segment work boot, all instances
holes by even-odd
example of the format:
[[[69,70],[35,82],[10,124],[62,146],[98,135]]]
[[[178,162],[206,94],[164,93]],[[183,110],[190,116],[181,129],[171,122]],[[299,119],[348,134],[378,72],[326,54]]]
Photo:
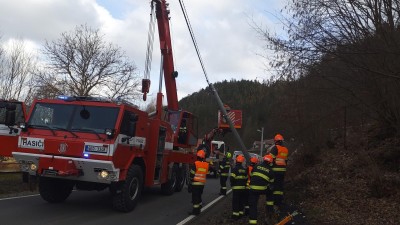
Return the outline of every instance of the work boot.
[[[219,195],[224,195],[225,197],[226,193],[226,189],[221,189]]]

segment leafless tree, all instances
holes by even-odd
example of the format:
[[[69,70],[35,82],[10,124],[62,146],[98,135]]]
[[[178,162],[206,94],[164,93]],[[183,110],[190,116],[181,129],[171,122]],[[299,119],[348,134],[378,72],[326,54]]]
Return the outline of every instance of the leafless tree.
[[[11,46],[4,50],[0,50],[0,98],[7,99],[20,99],[25,98],[29,91],[29,87],[28,82],[31,78],[32,72],[36,65],[35,61],[34,56],[27,51],[24,43],[21,39],[16,41],[12,42]]]
[[[325,92],[335,95],[340,103],[337,107],[355,106],[366,113],[370,118],[374,118],[389,128],[400,131],[400,92],[395,90],[400,90],[400,66],[398,62],[400,58],[400,0],[293,0],[288,3],[283,14],[278,17],[284,25],[285,34],[278,35],[260,27],[255,27],[265,38],[268,44],[269,50],[273,50],[276,54],[271,63],[273,67],[278,68],[279,76],[292,80],[297,80],[302,77],[312,75],[316,78],[324,80]],[[321,90],[321,86],[311,85]]]
[[[112,97],[122,97],[126,99],[135,99],[138,95],[139,80],[134,63],[129,61],[124,52],[119,48],[110,43],[106,43],[103,36],[98,29],[92,29],[86,25],[76,26],[75,31],[62,33],[60,38],[55,41],[46,41],[43,52],[47,58],[48,65],[45,69],[38,73],[37,80],[40,87],[41,87],[40,94],[48,95],[48,92],[54,93],[52,95],[61,93],[80,96],[97,95]]]

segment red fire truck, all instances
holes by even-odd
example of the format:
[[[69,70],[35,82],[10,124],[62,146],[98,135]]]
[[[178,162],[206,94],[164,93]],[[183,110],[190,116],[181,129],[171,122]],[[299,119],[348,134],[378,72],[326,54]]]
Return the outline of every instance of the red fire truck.
[[[74,187],[79,190],[101,190],[108,187],[113,197],[113,207],[118,211],[128,212],[134,209],[144,187],[160,186],[162,193],[171,194],[176,191],[181,191],[185,183],[188,165],[196,160],[196,156],[191,149],[197,142],[197,126],[195,118],[190,112],[179,110],[175,79],[178,75],[174,68],[171,41],[169,30],[169,13],[165,0],[154,0],[159,36],[168,106],[164,109],[162,105],[163,94],[160,89],[157,95],[156,106],[156,112],[148,113],[140,110],[136,106],[122,100],[110,100],[92,97],[78,97],[62,96],[58,99],[38,99],[33,102],[28,118],[19,138],[18,149],[13,154],[23,170],[38,178],[40,195],[45,200],[51,203],[61,202],[67,199]],[[150,81],[144,78],[142,91],[146,94],[149,89]]]
[[[25,122],[25,115],[26,115],[24,103],[19,101],[13,100],[0,100],[0,157],[12,157],[12,151],[16,150],[18,143],[18,135],[20,134],[20,130],[17,125],[21,123]]]

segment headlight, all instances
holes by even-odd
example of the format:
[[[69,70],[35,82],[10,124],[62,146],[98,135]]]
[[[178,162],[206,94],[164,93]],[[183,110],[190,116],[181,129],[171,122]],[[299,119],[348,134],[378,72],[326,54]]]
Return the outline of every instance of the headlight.
[[[37,165],[33,163],[31,164],[30,165],[30,170],[32,171],[36,171],[37,169]]]
[[[107,178],[109,174],[108,171],[104,170],[99,173],[100,178],[105,179]]]

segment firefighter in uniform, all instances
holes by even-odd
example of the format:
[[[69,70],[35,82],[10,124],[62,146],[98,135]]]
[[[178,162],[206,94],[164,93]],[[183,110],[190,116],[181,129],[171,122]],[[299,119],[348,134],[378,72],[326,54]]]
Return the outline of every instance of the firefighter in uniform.
[[[219,165],[219,172],[218,170],[220,177],[220,195],[226,195],[227,190],[227,186],[226,185],[229,174],[230,166],[231,168],[230,161],[232,154],[229,152],[227,152],[222,160]]]
[[[274,187],[273,192],[273,202],[274,206],[275,216],[279,218],[281,204],[282,204],[284,192],[284,177],[286,172],[286,168],[288,155],[288,150],[283,144],[284,139],[282,135],[280,134],[276,134],[274,138],[275,146],[273,146],[270,153],[274,157],[275,161],[272,169],[274,173],[275,178],[273,186]]]
[[[257,224],[257,218],[258,214],[257,210],[258,202],[260,195],[264,195],[272,182],[274,181],[274,176],[272,170],[273,159],[272,155],[268,154],[263,157],[263,162],[255,166],[252,171],[251,176],[249,190],[249,224]],[[267,218],[272,211],[272,206],[266,205]]]
[[[244,156],[240,154],[236,158],[236,160],[235,167],[232,169],[230,177],[230,182],[232,190],[232,219],[236,220],[240,218],[240,217],[244,215],[244,206],[246,194],[247,171],[242,165],[245,160]]]
[[[251,175],[251,173],[255,165],[256,166],[258,163],[258,158],[255,156],[254,156],[250,158],[250,164],[247,168],[247,173],[248,177],[246,185],[245,204],[244,209],[245,207],[245,211],[244,214],[247,215],[249,214],[249,200],[248,202],[249,194],[249,190]]]
[[[190,173],[192,200],[193,208],[191,214],[196,215],[200,214],[202,205],[202,195],[205,183],[206,183],[206,176],[208,173],[209,168],[209,164],[205,161],[205,151],[200,149],[197,153],[197,159],[193,165],[191,166]]]

